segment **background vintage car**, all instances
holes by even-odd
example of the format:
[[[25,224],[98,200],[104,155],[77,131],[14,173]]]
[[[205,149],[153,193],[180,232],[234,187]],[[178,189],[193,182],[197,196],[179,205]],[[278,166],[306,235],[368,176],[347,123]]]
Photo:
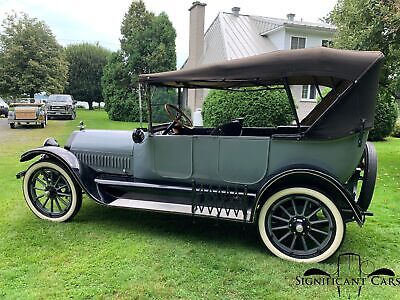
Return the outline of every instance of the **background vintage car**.
[[[319,262],[327,259],[335,253],[343,241],[346,223],[354,221],[363,226],[373,194],[376,176],[376,154],[373,145],[367,142],[368,134],[373,125],[376,97],[380,67],[383,57],[381,52],[363,52],[316,48],[275,52],[203,67],[155,74],[144,74],[139,77],[141,84],[177,88],[180,103],[183,88],[213,88],[228,89],[244,87],[276,88],[285,90],[293,111],[295,125],[249,128],[243,126],[243,119],[237,119],[213,128],[193,127],[190,118],[178,107],[168,104],[164,107],[172,122],[154,125],[151,118],[152,104],[148,97],[148,130],[141,128],[133,131],[83,130],[73,132],[62,149],[53,138],[46,139],[44,146],[22,153],[21,162],[27,161],[39,156],[40,160],[18,175],[24,176],[23,189],[26,201],[33,213],[43,219],[59,222],[68,221],[79,211],[82,201],[82,191],[100,204],[112,207],[121,207],[238,221],[245,223],[256,223],[261,238],[267,248],[278,257],[297,262]],[[331,90],[309,115],[299,122],[289,84],[312,84],[328,86]]]
[[[18,101],[10,104],[10,110],[8,116],[8,123],[11,129],[16,128],[16,125],[40,125],[41,128],[44,128],[47,124],[47,114],[44,103],[37,103],[32,99],[30,100],[25,100],[20,102]]]
[[[51,95],[50,95],[46,102],[46,106],[47,112],[49,118],[57,117],[60,118],[74,119],[76,118],[76,114],[75,107],[76,102],[71,95],[65,94],[53,94]]]
[[[0,97],[0,116],[3,115],[7,118],[8,116],[9,107],[7,103],[2,99]]]

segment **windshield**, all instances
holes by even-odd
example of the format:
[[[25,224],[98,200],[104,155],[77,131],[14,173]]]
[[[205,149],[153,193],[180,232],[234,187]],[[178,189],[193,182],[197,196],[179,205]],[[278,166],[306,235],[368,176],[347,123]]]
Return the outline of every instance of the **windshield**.
[[[0,105],[3,106],[7,106],[7,105],[4,100],[0,99]]]
[[[72,102],[72,97],[69,95],[50,95],[48,99],[49,102]]]

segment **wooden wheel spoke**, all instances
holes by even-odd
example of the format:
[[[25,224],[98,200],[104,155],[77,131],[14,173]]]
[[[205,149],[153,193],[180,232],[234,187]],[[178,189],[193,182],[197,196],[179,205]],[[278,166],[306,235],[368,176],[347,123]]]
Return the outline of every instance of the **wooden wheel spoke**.
[[[294,249],[295,243],[297,239],[297,235],[294,235],[294,236],[291,243],[290,248],[292,251]]]
[[[57,194],[58,196],[71,197],[71,194],[61,192],[57,192]]]
[[[303,247],[304,250],[307,251],[308,251],[308,247],[304,236],[302,235],[301,234],[301,239]]]
[[[68,206],[68,203],[63,200],[62,198],[57,195],[57,199],[62,202],[65,206]]]
[[[54,201],[56,205],[60,212],[64,211],[62,210],[60,205],[57,199],[58,198],[54,198]]]
[[[304,205],[301,215],[304,216],[307,206],[309,202],[308,198],[307,200],[306,198]]]
[[[288,237],[291,233],[289,230],[288,232],[279,239],[277,240],[280,242],[281,242]]]
[[[291,220],[283,218],[279,216],[273,215],[272,214],[272,218],[285,222],[289,222]]]
[[[313,225],[322,224],[329,223],[329,220],[325,219],[321,219],[323,220],[310,221],[310,224]]]
[[[290,227],[287,225],[283,225],[285,226],[281,226],[275,227],[271,229],[272,231],[277,230],[287,229]]]
[[[310,230],[324,235],[328,235],[329,233],[330,232],[326,232],[315,228],[311,228]]]
[[[296,209],[296,204],[293,197],[292,196],[291,201],[295,215],[298,215],[297,208]]]
[[[294,216],[291,214],[290,214],[282,205],[278,207],[286,213],[284,214],[287,214],[290,218]]]
[[[315,244],[319,247],[321,246],[321,244],[311,233],[310,231],[308,234],[308,236],[309,236],[311,240],[313,240]]]

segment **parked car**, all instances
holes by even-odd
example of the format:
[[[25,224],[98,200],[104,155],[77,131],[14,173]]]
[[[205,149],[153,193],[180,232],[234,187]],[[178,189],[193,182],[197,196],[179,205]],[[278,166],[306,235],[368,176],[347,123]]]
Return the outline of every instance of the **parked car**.
[[[274,52],[191,69],[141,75],[139,91],[150,86],[171,87],[178,90],[178,104],[184,88],[235,89],[253,87],[247,91],[271,88],[284,89],[292,108],[295,125],[266,128],[243,128],[243,119],[238,119],[215,128],[193,127],[190,119],[179,106],[165,105],[171,123],[154,125],[151,121],[152,101],[147,98],[149,127],[130,131],[86,130],[74,131],[63,148],[52,138],[47,139],[43,146],[26,152],[20,157],[23,162],[39,157],[27,170],[16,175],[23,178],[23,189],[26,202],[34,214],[40,218],[57,222],[69,221],[78,211],[82,201],[82,191],[99,204],[111,207],[120,207],[239,221],[245,223],[256,223],[261,238],[267,248],[278,257],[297,262],[320,262],[332,256],[340,246],[344,237],[346,223],[354,221],[361,226],[365,220],[374,190],[377,162],[374,146],[366,141],[373,124],[380,66],[384,57],[382,53],[315,48]],[[325,86],[332,89],[306,118],[299,122],[289,85],[297,85]]]
[[[36,103],[33,98],[29,100],[23,99],[25,100],[16,100],[16,102],[10,104],[10,110],[8,114],[8,122],[9,126],[13,129],[18,125],[38,125],[43,129],[47,124],[47,114],[45,106],[43,103]]]
[[[0,116],[3,115],[7,118],[8,116],[9,107],[7,103],[2,99],[0,97]]]
[[[46,104],[47,109],[49,118],[58,117],[70,119],[74,119],[76,118],[76,114],[75,107],[76,102],[71,95],[65,94],[53,94],[49,96],[49,97]]]

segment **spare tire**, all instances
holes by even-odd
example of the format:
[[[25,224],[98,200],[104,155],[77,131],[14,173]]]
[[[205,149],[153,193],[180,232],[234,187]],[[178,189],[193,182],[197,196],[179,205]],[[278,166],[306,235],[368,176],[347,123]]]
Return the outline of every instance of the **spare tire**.
[[[357,203],[363,211],[367,211],[372,199],[376,180],[377,172],[377,158],[376,151],[374,146],[372,142],[367,142],[364,151],[363,156],[361,160],[361,167],[363,171],[362,184],[359,196]]]

